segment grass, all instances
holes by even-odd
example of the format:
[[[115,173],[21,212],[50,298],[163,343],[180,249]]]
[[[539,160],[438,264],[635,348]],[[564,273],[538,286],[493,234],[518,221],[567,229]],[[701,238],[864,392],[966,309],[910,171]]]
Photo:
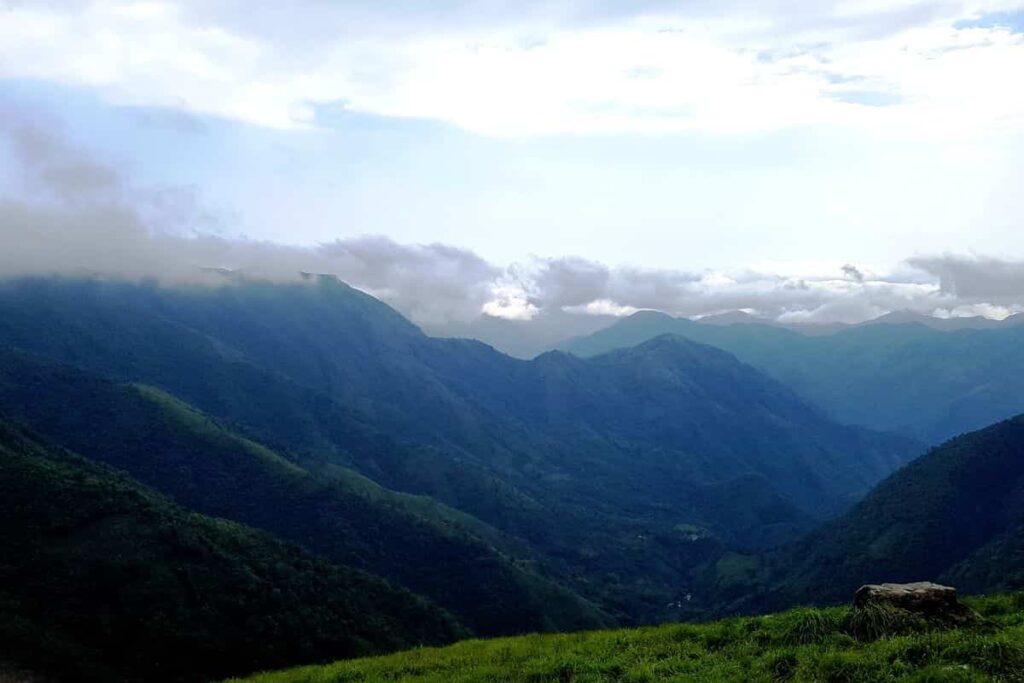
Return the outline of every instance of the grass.
[[[822,609],[800,608],[772,615],[728,619],[705,624],[676,624],[632,629],[464,641],[445,648],[423,648],[381,657],[345,661],[257,675],[245,680],[249,683],[370,683],[380,681],[403,683],[638,683],[708,681],[776,681],[846,683],[904,681],[919,683],[998,681],[1024,681],[1024,593],[976,598],[967,601],[986,618],[985,626],[940,631],[917,619],[874,619],[868,629],[845,607]]]

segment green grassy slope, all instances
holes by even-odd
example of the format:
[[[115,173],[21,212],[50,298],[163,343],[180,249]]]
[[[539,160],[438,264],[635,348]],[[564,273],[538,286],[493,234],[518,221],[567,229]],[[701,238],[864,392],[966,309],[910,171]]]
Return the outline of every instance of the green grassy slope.
[[[422,599],[361,572],[323,562],[296,547],[237,524],[188,512],[129,478],[42,443],[16,427],[0,421],[0,615],[0,670],[26,670],[65,681],[199,681],[312,659],[327,660],[385,651],[416,645],[448,642],[465,633],[450,616]]]
[[[538,635],[486,641],[466,641],[442,649],[426,648],[386,656],[264,674],[247,679],[250,683],[327,683],[387,681],[397,683],[609,683],[795,681],[840,683],[1024,681],[1024,594],[986,597],[969,602],[991,622],[979,628],[931,632],[921,626],[889,624],[881,638],[853,637],[848,608],[800,609],[765,616],[733,619],[706,624],[677,624],[637,629],[555,635]]]

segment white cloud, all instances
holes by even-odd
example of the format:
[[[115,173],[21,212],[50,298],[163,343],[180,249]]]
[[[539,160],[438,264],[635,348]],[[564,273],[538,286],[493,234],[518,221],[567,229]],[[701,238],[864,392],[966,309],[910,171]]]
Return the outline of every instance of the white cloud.
[[[611,316],[620,317],[630,315],[639,311],[641,309],[626,305],[621,305],[609,299],[597,299],[584,305],[572,307],[566,307],[565,310],[574,313],[584,313],[588,315],[601,316]]]
[[[472,320],[482,314],[524,321],[549,311],[601,315],[626,315],[641,309],[656,309],[676,315],[693,316],[743,309],[760,316],[792,322],[856,322],[898,309],[945,316],[980,315],[999,318],[1024,309],[1024,263],[991,259],[962,259],[950,256],[929,260],[911,258],[907,265],[857,281],[846,276],[839,264],[832,270],[798,278],[775,273],[749,271],[691,273],[600,265],[575,259],[541,259],[499,268],[468,251],[443,245],[402,245],[382,237],[351,238],[311,247],[297,247],[273,243],[150,232],[141,213],[128,202],[131,193],[122,193],[118,201],[54,206],[11,201],[0,202],[0,277],[61,274],[102,276],[134,279],[153,278],[171,285],[187,281],[219,285],[225,281],[209,269],[237,270],[253,278],[295,281],[301,272],[330,273],[385,300],[415,321],[442,333],[447,325]],[[566,269],[566,263],[584,263],[578,272],[552,279],[545,268]]]
[[[0,20],[0,73],[7,77],[38,78],[97,87],[115,102],[173,107],[281,128],[314,124],[317,105],[341,104],[356,111],[388,116],[439,119],[482,134],[505,136],[557,134],[685,131],[747,133],[807,125],[853,126],[901,136],[962,136],[974,127],[1020,126],[1024,115],[1024,90],[1013,85],[1024,68],[1024,35],[999,26],[975,27],[956,23],[994,11],[1021,8],[1020,2],[966,2],[840,3],[809,8],[802,3],[728,4],[715,13],[698,4],[690,13],[666,14],[664,6],[638,7],[631,16],[593,16],[575,22],[557,18],[575,9],[572,3],[492,18],[474,4],[446,21],[407,21],[400,11],[353,5],[293,4],[283,16],[239,2],[187,3],[98,0],[68,4],[12,4]],[[489,18],[468,21],[473,13]]]
[[[696,316],[732,310],[747,310],[765,317],[791,321],[851,322],[902,309],[948,316],[979,314],[1001,317],[1024,308],[1024,262],[1007,258],[957,255],[917,256],[895,264],[848,261],[764,261],[745,268],[692,270],[656,269],[608,264],[573,256],[556,258],[535,257],[521,263],[494,264],[468,250],[441,244],[401,244],[384,237],[356,237],[300,247],[265,241],[228,239],[211,234],[208,224],[215,221],[188,188],[137,187],[115,169],[95,161],[53,134],[24,121],[0,130],[0,147],[10,150],[22,186],[17,199],[0,200],[0,276],[95,273],[122,278],[154,278],[166,282],[224,282],[208,269],[240,270],[253,277],[295,281],[301,272],[331,273],[385,300],[417,322],[442,332],[446,325],[488,315],[521,320],[566,312],[621,316],[640,309],[656,309],[677,315]],[[8,123],[17,119],[14,112],[0,110]]]
[[[400,245],[385,237],[354,237],[306,247],[216,236],[207,228],[216,220],[205,212],[189,188],[137,188],[113,168],[100,164],[58,137],[28,124],[0,131],[0,141],[11,147],[24,185],[21,199],[0,198],[0,278],[39,275],[97,275],[133,279],[153,278],[168,284],[195,282],[214,285],[226,282],[219,271],[236,271],[255,278],[299,282],[302,273],[330,273],[390,303],[421,324],[436,324],[479,317],[483,305],[492,298],[491,287],[501,271],[470,251],[440,244]]]

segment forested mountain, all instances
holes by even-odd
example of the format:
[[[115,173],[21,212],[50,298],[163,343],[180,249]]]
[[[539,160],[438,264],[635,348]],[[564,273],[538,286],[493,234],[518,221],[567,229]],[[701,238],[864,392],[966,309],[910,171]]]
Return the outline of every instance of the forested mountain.
[[[543,630],[567,630],[601,626],[611,621],[595,607],[530,571],[530,552],[475,519],[427,499],[389,492],[350,470],[335,466],[312,472],[253,441],[240,436],[200,412],[157,389],[135,385],[123,385],[26,354],[0,349],[0,411],[38,431],[43,436],[91,459],[116,467],[198,512],[239,521],[301,544],[331,561],[363,569],[426,596],[450,610],[476,633],[487,635]]]
[[[934,580],[954,585],[967,592],[990,592],[1024,587],[1024,416],[1019,416],[973,433],[963,435],[937,447],[886,479],[848,513],[767,558],[761,571],[765,583],[758,598],[745,597],[750,608],[797,602],[835,603],[843,601],[863,582]]]
[[[508,565],[561,583],[622,621],[700,614],[710,606],[680,602],[697,571],[728,548],[754,549],[792,538],[843,507],[919,450],[912,441],[836,425],[781,385],[719,350],[674,339],[659,339],[636,349],[588,361],[555,352],[528,362],[510,358],[478,342],[430,338],[384,304],[333,279],[316,277],[295,285],[230,281],[219,287],[170,287],[89,280],[28,279],[0,284],[0,343],[112,379],[157,388],[119,387],[145,405],[146,424],[158,423],[154,410],[206,420],[161,392],[185,401],[226,427],[232,438],[246,439],[281,457],[262,459],[285,474],[284,460],[321,480],[350,469],[393,491],[426,495],[468,515],[455,527],[515,561],[495,565],[511,587],[527,574],[509,574]],[[199,507],[271,528],[257,505],[230,500],[234,482],[213,493],[188,488],[189,473],[209,446],[190,434],[187,459],[176,442],[167,438],[164,458],[177,458],[178,468],[155,467],[148,482]],[[555,619],[540,611],[541,627],[561,628],[601,616],[576,598],[540,601],[566,613]],[[70,439],[78,431],[77,447],[90,452],[85,425],[45,424],[46,416],[24,415],[39,431]],[[393,541],[383,529],[375,537],[382,548]],[[404,583],[414,579],[365,564]],[[419,585],[415,586],[454,610],[458,607]],[[142,466],[124,454],[117,466]],[[55,407],[72,394],[52,392]],[[486,617],[459,614],[479,627]],[[395,505],[408,522],[409,505]]]
[[[1018,316],[1000,322],[942,323],[928,321],[922,316],[893,314],[873,322],[840,329],[830,334],[805,334],[795,329],[759,323],[708,324],[649,311],[637,313],[604,330],[568,343],[563,348],[584,358],[635,345],[664,334],[674,334],[726,350],[797,391],[806,400],[823,409],[838,422],[899,433],[935,444],[959,433],[974,430],[1024,411],[1024,342],[1024,317]]]
[[[126,477],[44,444],[8,422],[0,422],[0,579],[0,667],[76,681],[149,680],[201,681],[304,661],[326,660],[451,641],[465,633],[450,616],[423,600],[362,572],[326,563],[295,547],[240,525],[188,512]]]
[[[524,362],[475,341],[430,338],[384,304],[328,277],[290,284],[229,281],[218,287],[174,287],[95,280],[25,279],[0,284],[0,412],[48,440],[103,466],[48,448],[5,426],[4,489],[20,490],[2,565],[14,588],[1,595],[16,618],[2,631],[7,661],[38,670],[45,649],[55,647],[54,671],[80,657],[96,665],[89,677],[188,678],[203,668],[144,670],[145,663],[164,663],[168,646],[209,656],[199,641],[207,628],[219,629],[212,643],[229,654],[208,667],[211,675],[451,639],[460,632],[481,635],[578,629],[778,607],[799,602],[841,603],[864,581],[940,579],[974,591],[1024,587],[1024,417],[960,437],[902,467],[920,451],[913,439],[837,424],[787,386],[723,350],[676,335],[660,335],[590,358],[554,351]],[[991,331],[937,332],[921,325],[879,324],[815,338],[754,323],[717,325],[673,322],[734,343],[739,352],[782,355],[795,343],[905,343]],[[111,600],[116,609],[98,632],[117,638],[152,590],[162,591],[154,629],[137,652],[108,657],[79,614]],[[80,603],[66,594],[91,571],[143,582],[137,603],[103,582]],[[287,628],[274,647],[245,659],[250,631],[219,625],[244,608],[262,638]],[[237,592],[257,589],[237,578],[238,567],[286,587],[292,608]],[[367,627],[391,634],[383,639],[319,625],[322,617],[346,625],[365,608],[350,592],[365,584]],[[194,576],[205,589],[240,580],[197,615]],[[309,614],[310,584],[331,592],[331,601]],[[806,362],[822,362],[823,347],[807,347]],[[63,607],[55,612],[40,606],[51,592]],[[49,532],[26,538],[35,518]],[[217,573],[204,567],[210,555],[220,558]],[[249,526],[298,545],[289,547]],[[317,636],[290,641],[307,628]],[[639,316],[657,328],[662,318]],[[140,564],[158,568],[148,579]]]

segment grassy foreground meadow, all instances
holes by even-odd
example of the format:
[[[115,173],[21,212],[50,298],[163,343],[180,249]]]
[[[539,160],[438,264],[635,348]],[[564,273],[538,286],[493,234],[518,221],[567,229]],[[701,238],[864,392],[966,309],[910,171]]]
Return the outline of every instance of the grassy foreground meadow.
[[[801,608],[764,616],[735,618],[704,624],[674,624],[643,628],[466,641],[444,648],[423,648],[380,657],[345,661],[257,675],[246,680],[252,683],[335,683],[387,681],[417,683],[649,683],[664,681],[812,681],[844,683],[900,681],[935,682],[1024,681],[1024,592],[964,600],[986,618],[981,626],[946,630],[932,628],[904,612],[890,611],[857,614],[847,607],[821,609]]]

